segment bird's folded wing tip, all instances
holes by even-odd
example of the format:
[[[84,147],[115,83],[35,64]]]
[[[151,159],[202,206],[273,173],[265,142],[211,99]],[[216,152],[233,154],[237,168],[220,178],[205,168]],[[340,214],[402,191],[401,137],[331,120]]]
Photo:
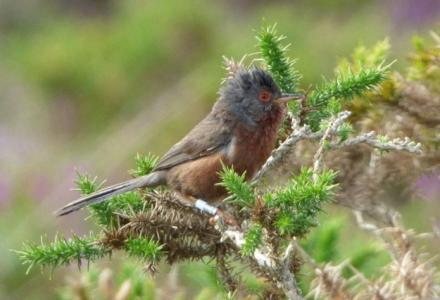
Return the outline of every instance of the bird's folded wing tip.
[[[53,212],[54,215],[58,217],[63,216],[65,214],[64,210],[65,210],[64,206],[63,208],[58,209],[54,211]]]
[[[59,209],[54,211],[53,214],[58,217],[63,216],[70,213],[70,212],[74,211],[73,207],[72,207],[71,203]]]

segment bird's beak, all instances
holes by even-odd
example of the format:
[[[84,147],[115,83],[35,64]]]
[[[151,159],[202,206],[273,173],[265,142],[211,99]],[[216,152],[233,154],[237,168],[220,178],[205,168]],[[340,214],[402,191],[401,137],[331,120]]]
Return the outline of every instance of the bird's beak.
[[[305,99],[306,95],[301,93],[297,93],[299,94],[281,94],[283,95],[279,98],[272,101],[276,104],[281,104],[286,103],[290,101],[297,100],[301,100]]]

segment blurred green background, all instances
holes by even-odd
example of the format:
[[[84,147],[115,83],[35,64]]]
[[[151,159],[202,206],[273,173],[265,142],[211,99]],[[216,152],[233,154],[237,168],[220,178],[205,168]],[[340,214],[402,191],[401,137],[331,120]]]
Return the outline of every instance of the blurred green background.
[[[152,152],[160,156],[209,111],[224,73],[222,69],[222,55],[239,58],[244,54],[256,51],[255,31],[265,24],[278,23],[278,29],[292,42],[291,55],[298,58],[297,68],[303,73],[302,87],[320,81],[322,76],[331,76],[334,67],[341,58],[348,56],[359,43],[370,45],[389,36],[397,71],[405,67],[407,54],[411,48],[411,37],[416,33],[426,35],[440,20],[440,4],[439,0],[361,1],[339,0],[255,1],[243,0],[204,1],[192,0],[184,1],[34,0],[0,0],[0,299],[56,299],[59,290],[71,278],[78,278],[80,273],[75,266],[42,274],[35,269],[28,276],[11,249],[18,249],[25,240],[37,241],[46,232],[50,240],[57,231],[65,234],[89,232],[89,224],[83,220],[84,214],[75,214],[56,219],[52,212],[79,194],[71,191],[76,169],[98,175],[112,183],[127,178],[136,153]],[[188,264],[179,268],[176,286],[182,286],[183,299],[197,295],[203,299],[213,299],[216,281],[211,268]],[[424,217],[430,204],[415,202],[400,208],[411,226],[419,230],[429,230],[431,222]],[[155,284],[163,288],[163,282],[170,282],[169,273],[161,272]]]

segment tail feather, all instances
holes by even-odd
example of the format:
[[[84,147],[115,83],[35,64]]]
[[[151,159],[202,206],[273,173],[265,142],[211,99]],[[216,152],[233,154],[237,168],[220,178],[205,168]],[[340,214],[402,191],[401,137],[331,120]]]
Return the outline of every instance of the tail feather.
[[[155,172],[150,174],[110,186],[78,199],[68,204],[54,213],[58,216],[63,216],[87,206],[103,202],[114,196],[128,192],[133,190],[137,188],[146,187],[153,187],[164,183],[164,178],[163,173]]]

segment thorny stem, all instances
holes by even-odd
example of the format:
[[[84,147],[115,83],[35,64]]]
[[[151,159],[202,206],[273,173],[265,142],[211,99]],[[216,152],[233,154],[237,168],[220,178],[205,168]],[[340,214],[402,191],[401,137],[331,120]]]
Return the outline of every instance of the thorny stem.
[[[274,258],[271,250],[267,244],[266,246],[262,246],[254,251],[253,255],[253,259],[261,269],[272,276],[276,280],[278,285],[283,291],[288,299],[295,300],[302,300],[304,299],[301,294],[294,276],[291,272],[289,267],[291,258],[286,258],[280,263]],[[242,231],[238,229],[226,228],[219,223],[216,223],[216,229],[222,233],[222,239],[230,239],[239,249],[244,245],[245,241],[244,235]],[[290,253],[290,251],[286,253]]]
[[[298,287],[293,274],[291,273],[290,268],[292,261],[295,249],[295,246],[297,243],[295,238],[293,238],[288,245],[286,249],[282,258],[281,265],[282,270],[281,277],[285,283],[283,287],[282,287],[287,296],[289,291],[298,291]],[[303,299],[301,298],[293,298],[289,296],[290,298],[288,299]]]
[[[258,183],[269,171],[278,166],[280,162],[288,156],[297,142],[307,139],[320,139],[319,147],[314,157],[313,175],[315,179],[322,168],[323,152],[328,149],[346,147],[358,144],[364,143],[381,150],[391,150],[404,151],[412,153],[421,153],[421,144],[412,142],[407,137],[403,140],[397,139],[390,141],[379,139],[375,133],[371,132],[351,138],[341,143],[331,142],[331,136],[337,132],[339,128],[351,114],[349,111],[343,111],[330,120],[325,130],[318,132],[312,132],[308,125],[299,127],[299,122],[294,118],[292,118],[292,132],[288,138],[274,151],[257,174],[253,179],[254,184]],[[286,295],[290,299],[303,299],[298,290],[294,276],[289,269],[294,249],[302,250],[303,256],[306,260],[316,268],[316,264],[299,246],[294,238],[289,244],[284,253],[279,269],[281,276],[278,277],[280,285]],[[254,258],[258,265],[266,270],[268,267],[272,274],[277,268],[277,262],[270,257],[271,249],[264,251],[257,249],[254,253]],[[222,231],[223,236],[232,240],[240,248],[244,242],[243,232],[228,229]]]

